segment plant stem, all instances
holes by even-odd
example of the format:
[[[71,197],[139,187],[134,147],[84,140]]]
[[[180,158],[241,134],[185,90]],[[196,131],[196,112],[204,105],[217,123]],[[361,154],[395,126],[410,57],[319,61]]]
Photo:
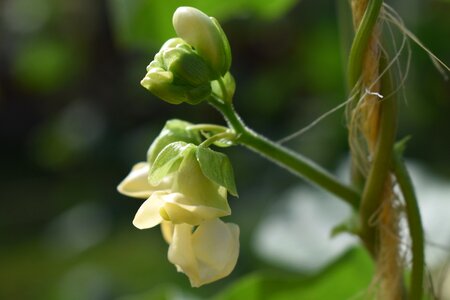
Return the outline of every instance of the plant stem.
[[[236,113],[231,103],[222,103],[219,99],[213,98],[209,102],[223,114],[229,125],[236,133],[236,142],[241,144],[253,151],[276,163],[280,166],[305,179],[321,187],[345,201],[356,210],[358,208],[360,197],[359,193],[352,188],[340,182],[330,173],[305,157],[286,148],[256,133],[247,127]]]
[[[406,204],[406,211],[408,224],[410,231],[412,246],[412,267],[410,284],[409,289],[409,294],[410,300],[421,300],[423,292],[424,260],[424,239],[423,230],[419,207],[412,182],[402,158],[402,144],[398,143],[395,147],[395,152],[393,158],[393,170],[395,174]]]
[[[228,128],[226,127],[214,124],[204,124],[200,123],[202,124],[197,124],[188,126],[187,125],[186,130],[194,130],[203,131],[220,132],[224,132],[228,130]]]
[[[342,199],[352,206],[356,210],[358,206],[360,196],[356,191],[345,185],[340,182],[332,175],[310,160],[303,156],[277,144],[250,130],[246,130],[239,139],[239,142],[254,151],[273,161],[281,166],[319,186]]]
[[[358,6],[352,7],[353,18],[357,29],[350,49],[347,72],[348,88],[353,99],[348,105],[347,109],[350,113],[355,108],[361,96],[360,85],[370,85],[372,82],[364,82],[362,72],[363,74],[363,66],[364,62],[370,65],[370,61],[365,61],[367,52],[370,52],[369,46],[383,1],[381,0],[360,0]],[[352,161],[351,172],[353,185],[359,189],[363,189],[366,179],[358,167],[353,156]],[[362,18],[359,17],[364,6],[366,6]]]
[[[377,258],[376,249],[377,228],[371,222],[374,216],[382,204],[383,195],[389,174],[396,132],[397,118],[396,99],[392,96],[382,100],[380,104],[380,127],[372,162],[361,199],[360,213],[361,227],[361,231],[360,235],[366,246],[373,256]],[[391,76],[388,70],[381,80],[382,94],[391,95],[393,90]],[[384,57],[382,55],[380,64],[383,68],[386,66]]]
[[[352,43],[349,56],[348,73],[348,79],[349,89],[352,90],[357,83],[360,77],[364,58],[364,54],[367,48],[369,39],[370,39],[372,32],[378,18],[379,13],[383,2],[382,0],[370,0],[368,4],[367,8],[361,21],[359,25]]]
[[[230,140],[234,140],[235,136],[235,133],[230,130],[228,131],[219,133],[210,137],[201,143],[199,146],[206,147],[208,147],[215,142],[223,139]]]

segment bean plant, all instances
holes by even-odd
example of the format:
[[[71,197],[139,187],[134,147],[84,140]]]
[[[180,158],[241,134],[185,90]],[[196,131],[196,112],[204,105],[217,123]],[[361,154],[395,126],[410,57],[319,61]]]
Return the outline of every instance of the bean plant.
[[[411,32],[406,29],[397,13],[381,0],[351,0],[350,5],[355,32],[348,57],[347,74],[348,100],[344,102],[351,161],[351,184],[347,184],[330,172],[301,154],[293,151],[248,127],[233,106],[233,100],[236,84],[230,69],[232,62],[231,49],[226,35],[216,19],[193,7],[180,7],[173,13],[173,26],[177,35],[165,42],[148,66],[140,85],[171,105],[195,105],[206,102],[223,115],[226,125],[210,124],[195,124],[179,119],[168,120],[157,137],[152,142],[146,155],[146,161],[137,163],[118,187],[120,193],[145,200],[134,217],[133,223],[139,230],[161,226],[163,237],[169,246],[168,258],[178,271],[185,274],[194,288],[218,280],[230,274],[235,266],[239,255],[239,225],[224,222],[221,218],[232,214],[227,195],[238,196],[231,161],[220,149],[241,145],[301,178],[336,196],[353,210],[352,218],[336,228],[335,233],[356,235],[375,263],[374,283],[376,287],[371,297],[379,299],[423,299],[424,283],[424,238],[420,213],[414,188],[402,157],[409,137],[400,137],[397,132],[398,114],[398,90],[401,85],[396,74],[397,53],[390,51],[387,45],[388,35],[383,26],[384,22],[393,24],[407,36],[425,48]],[[406,220],[410,242],[411,264],[405,263],[400,250],[399,232],[401,220]],[[445,72],[449,69],[433,55],[432,60]]]

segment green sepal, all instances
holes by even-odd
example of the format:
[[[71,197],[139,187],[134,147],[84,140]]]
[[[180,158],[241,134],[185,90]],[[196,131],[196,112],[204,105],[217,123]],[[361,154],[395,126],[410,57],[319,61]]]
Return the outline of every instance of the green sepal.
[[[189,151],[193,151],[196,146],[192,144],[188,144],[184,142],[175,142],[168,145],[159,153],[149,171],[149,175],[148,179],[150,184],[154,185],[158,185],[164,177],[178,170],[182,162],[183,158]]]
[[[207,64],[202,57],[195,53],[192,49],[189,51],[181,47],[170,49],[163,52],[163,60],[165,65],[167,69],[173,73],[176,77],[180,78],[184,82],[192,86],[197,86],[205,83],[210,81],[211,76],[211,72]]]
[[[222,153],[214,151],[208,148],[204,147],[197,147],[196,153],[196,157],[202,171],[205,176],[210,180],[227,189],[229,193],[237,197],[238,195],[235,183],[233,169],[230,161],[226,155]]]
[[[186,90],[186,95],[185,102],[192,105],[196,105],[207,99],[211,94],[211,86],[210,81],[206,83],[195,87],[193,87],[188,90]]]
[[[167,121],[164,127],[158,136],[153,142],[148,150],[147,155],[147,161],[151,164],[153,164],[159,153],[168,145],[175,142],[179,141],[196,145],[200,144],[202,139],[198,131],[188,130],[186,128],[194,124],[188,122],[177,119],[173,119]]]
[[[231,101],[234,95],[236,86],[235,81],[233,77],[230,72],[227,72],[222,78],[225,88],[226,96],[223,92],[220,84],[218,80],[213,81],[211,82],[212,92],[216,95],[221,99],[228,101]]]
[[[222,66],[221,64],[220,72],[222,76],[226,73],[227,73],[231,66],[232,61],[231,48],[228,40],[227,37],[220,24],[214,17],[210,17],[211,20],[214,25],[215,26],[220,37],[222,47],[223,55]]]
[[[159,98],[171,104],[179,104],[185,101],[186,95],[186,88],[179,86],[173,85],[173,74],[167,71],[154,70],[148,73],[141,81],[141,85],[152,93]]]

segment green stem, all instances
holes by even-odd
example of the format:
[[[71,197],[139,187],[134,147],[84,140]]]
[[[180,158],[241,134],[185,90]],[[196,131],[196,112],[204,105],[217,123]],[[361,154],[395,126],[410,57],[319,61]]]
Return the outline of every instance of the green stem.
[[[226,88],[226,85],[224,81],[223,77],[219,77],[218,82],[221,89],[224,101],[225,102],[231,102],[231,100],[228,94],[228,92]]]
[[[423,292],[424,260],[424,237],[422,224],[419,207],[412,182],[402,158],[402,154],[403,150],[400,142],[395,147],[395,152],[393,158],[393,167],[397,180],[399,186],[403,195],[406,205],[407,220],[410,231],[412,246],[412,267],[409,291],[410,300],[421,300]]]
[[[360,235],[368,250],[376,257],[376,245],[377,229],[372,223],[373,217],[381,206],[383,195],[389,174],[392,155],[396,132],[397,118],[396,99],[392,96],[382,100],[380,104],[380,124],[379,133],[375,150],[373,156],[372,164],[367,177],[362,196],[360,209],[361,231]],[[381,78],[381,93],[387,95],[391,95],[393,88],[390,73],[388,70],[385,75]],[[380,66],[382,70],[386,65],[383,55],[380,60]]]
[[[370,0],[368,4],[367,8],[355,34],[350,51],[349,57],[348,72],[348,82],[350,90],[352,90],[359,80],[361,74],[364,57],[368,44],[370,38],[372,34],[373,29],[375,25],[383,2],[382,0]]]
[[[234,130],[235,131],[238,138],[241,134],[247,130],[247,128],[242,120],[235,111],[231,103],[227,102],[224,102],[220,99],[216,97],[211,97],[209,103],[218,110],[218,111],[222,113],[226,120],[230,128]]]
[[[340,182],[332,175],[322,168],[310,160],[279,145],[250,130],[246,130],[239,139],[239,142],[254,151],[262,155],[283,167],[300,176],[321,187],[344,200],[356,210],[358,206],[360,197],[358,193],[354,190]]]
[[[378,17],[383,1],[384,0],[369,0],[366,10],[356,31],[350,50],[348,62],[348,88],[354,99],[349,104],[349,109],[353,109],[356,105],[360,98],[360,92],[358,86],[361,77],[362,67],[364,61],[365,55],[373,29],[377,21]],[[352,173],[352,184],[359,189],[362,189],[365,183],[365,179],[363,175],[352,161],[351,171]]]
[[[199,146],[206,147],[208,147],[215,142],[224,139],[232,141],[235,139],[236,135],[236,133],[229,130],[225,132],[219,133],[210,137],[201,143]]]
[[[226,127],[214,124],[204,124],[200,123],[202,124],[197,124],[188,126],[187,125],[186,130],[201,131],[222,132],[224,132],[228,130],[228,128]]]
[[[350,187],[338,181],[333,175],[305,157],[269,140],[246,127],[230,103],[223,103],[218,99],[214,98],[209,102],[223,114],[229,125],[236,133],[236,141],[253,151],[263,156],[295,174],[321,187],[345,201],[355,209],[357,209],[360,197],[359,193]]]

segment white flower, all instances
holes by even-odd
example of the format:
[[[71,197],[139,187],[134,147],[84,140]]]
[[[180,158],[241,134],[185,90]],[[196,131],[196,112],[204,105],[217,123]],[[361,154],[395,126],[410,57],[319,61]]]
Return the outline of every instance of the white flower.
[[[204,175],[193,151],[185,155],[177,170],[163,177],[157,185],[151,185],[148,179],[150,164],[142,162],[135,165],[123,181],[119,184],[118,189],[122,194],[138,198],[147,198],[136,213],[133,223],[139,229],[150,228],[160,224],[163,237],[169,245],[168,260],[175,265],[178,271],[188,275],[192,287],[199,287],[203,285],[220,279],[229,275],[235,267],[239,253],[239,227],[235,224],[221,222],[219,217],[229,215],[231,211],[227,201],[227,189],[210,180]]]
[[[186,157],[179,169],[173,176],[173,183],[170,190],[160,191],[153,192],[149,199],[142,204],[135,216],[133,223],[138,229],[145,229],[153,227],[159,224],[164,220],[177,224],[186,223],[192,225],[197,225],[208,219],[213,219],[231,214],[231,211],[227,201],[227,192],[226,188],[222,187],[206,178],[193,154]]]
[[[235,224],[222,222],[220,219],[213,219],[202,223],[193,231],[193,226],[186,224],[173,225],[168,222],[163,222],[162,227],[163,235],[170,244],[168,254],[169,261],[174,264],[179,272],[183,272],[188,276],[193,287],[197,287],[220,279],[229,275],[234,268],[236,264],[239,252],[239,227]],[[173,233],[172,238],[169,237]]]
[[[193,153],[184,159],[178,171],[164,177],[158,185],[153,186],[148,181],[149,164],[141,162],[135,165],[130,173],[118,186],[118,191],[123,194],[133,197],[147,199],[138,210],[132,223],[139,229],[145,229],[153,227],[159,224],[164,220],[173,222],[174,224],[187,223],[191,225],[197,225],[206,220],[229,215],[231,212],[227,199],[227,190],[205,177]]]
[[[146,199],[150,197],[154,192],[158,191],[169,190],[172,184],[173,180],[173,176],[170,175],[165,177],[158,185],[154,186],[148,182],[149,164],[145,162],[139,162],[133,166],[131,171],[122,182],[118,185],[117,189],[120,193],[130,197]]]

